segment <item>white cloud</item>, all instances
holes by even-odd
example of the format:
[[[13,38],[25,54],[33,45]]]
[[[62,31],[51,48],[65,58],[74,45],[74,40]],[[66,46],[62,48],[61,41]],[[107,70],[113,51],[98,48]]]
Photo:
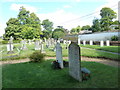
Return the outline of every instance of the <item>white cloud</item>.
[[[42,20],[48,19],[54,23],[54,27],[56,28],[58,26],[63,26],[65,28],[70,30],[70,29],[79,26],[77,25],[83,26],[84,25],[88,25],[86,24],[90,25],[90,21],[89,23],[88,19],[83,21],[84,20],[81,21],[80,19],[74,20],[79,17],[81,16],[76,14],[70,13],[68,13],[63,10],[59,10],[57,11],[52,13],[44,14],[40,14],[36,15],[40,18],[40,20],[44,21]]]
[[[22,6],[26,8],[26,10],[29,10],[31,12],[37,12],[37,8],[34,7],[29,5],[23,4],[12,4],[10,8],[10,9],[15,11],[19,11],[20,7]]]
[[[71,8],[71,6],[69,5],[65,5],[64,8]]]
[[[0,36],[1,36],[6,32],[4,30],[6,26],[6,24],[0,22]]]

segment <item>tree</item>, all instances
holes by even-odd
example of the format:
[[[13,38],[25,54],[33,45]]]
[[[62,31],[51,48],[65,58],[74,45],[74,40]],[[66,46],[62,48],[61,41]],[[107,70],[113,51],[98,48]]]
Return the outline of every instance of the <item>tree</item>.
[[[100,18],[101,23],[100,21],[101,25],[102,31],[106,31],[110,30],[110,25],[112,25],[112,22],[114,21],[111,21],[117,17],[116,15],[116,11],[115,13],[111,8],[105,7],[100,10],[101,20]]]
[[[48,20],[50,19],[47,19],[42,21],[42,25],[44,29],[44,34],[48,34],[49,35],[44,35],[50,37],[51,39],[52,35],[53,24],[54,23]],[[48,32],[49,33],[47,33],[47,32]]]
[[[101,31],[101,27],[99,19],[94,19],[93,22],[93,24],[91,28],[93,32],[96,32]]]
[[[83,30],[89,30],[91,27],[88,25],[84,26],[80,29]]]
[[[13,39],[15,39],[19,38],[20,34],[20,30],[19,26],[20,24],[18,19],[16,18],[11,18],[7,21],[9,22],[6,22],[7,27],[5,28],[5,32],[4,37],[5,39],[9,39],[11,35],[12,36],[15,38]]]
[[[81,28],[80,26],[75,27],[77,28],[72,28],[70,31],[71,34],[78,34],[80,32]]]
[[[57,28],[53,31],[52,36],[55,40],[56,39],[61,38],[65,35],[64,28]]]
[[[20,11],[17,18],[10,18],[6,24],[7,24],[7,26],[5,30],[5,33],[4,38],[9,39],[10,36],[13,36],[14,39],[25,38],[23,39],[28,39],[39,38],[41,33],[42,33],[41,30],[41,26],[39,18],[37,17],[35,13],[31,13],[24,8],[25,7],[20,7]]]

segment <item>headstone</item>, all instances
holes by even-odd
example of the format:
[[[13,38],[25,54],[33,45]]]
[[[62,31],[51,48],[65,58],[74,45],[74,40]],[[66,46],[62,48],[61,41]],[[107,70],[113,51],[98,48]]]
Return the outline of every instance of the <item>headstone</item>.
[[[104,45],[104,41],[102,39],[100,42],[100,46],[103,47]]]
[[[22,46],[21,49],[23,50],[27,50],[28,49],[26,45],[27,41],[25,40],[20,41],[22,42]]]
[[[41,46],[41,53],[45,53],[44,49],[44,45],[42,41]]]
[[[29,45],[31,45],[31,40],[28,40]]]
[[[106,42],[107,47],[108,46],[110,46],[110,41],[108,39]]]
[[[59,42],[58,44],[57,42],[56,47],[56,60],[58,60],[58,64],[59,63],[61,68],[63,68],[63,63],[62,52],[62,48]]]
[[[84,39],[83,41],[83,45],[86,45],[86,41]]]
[[[40,43],[37,39],[35,42],[35,50],[40,50]]]
[[[13,41],[13,37],[11,35],[8,45],[7,43],[7,48],[8,54],[13,53],[14,53],[13,50],[13,44],[12,46]]]
[[[93,41],[91,39],[90,41],[90,45],[93,45]]]
[[[81,65],[81,61],[80,54],[80,49],[79,45],[78,45],[74,42],[72,42],[69,46],[69,72],[70,76],[71,76],[75,79],[79,81],[83,81],[82,80],[81,67],[80,69]]]
[[[80,42],[80,38],[78,38],[78,45],[82,44]]]

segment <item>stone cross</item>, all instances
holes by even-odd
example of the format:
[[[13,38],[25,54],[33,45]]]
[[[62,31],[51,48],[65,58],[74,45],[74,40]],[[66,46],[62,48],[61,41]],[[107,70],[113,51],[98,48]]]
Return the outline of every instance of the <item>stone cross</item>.
[[[56,60],[58,60],[58,64],[59,63],[61,68],[63,68],[63,63],[62,52],[62,48],[59,42],[58,44],[57,42],[56,47]]]
[[[69,72],[70,76],[71,76],[75,79],[81,82],[82,80],[81,66],[81,62],[80,53],[80,49],[79,45],[78,45],[74,42],[73,42],[69,45],[68,49],[69,47]]]
[[[93,45],[93,41],[91,39],[90,41],[90,45]]]
[[[86,45],[86,41],[84,39],[83,41],[83,45]]]
[[[108,46],[110,46],[110,41],[108,39],[106,42],[107,47]]]
[[[100,46],[103,47],[104,45],[104,41],[102,39],[100,42]]]

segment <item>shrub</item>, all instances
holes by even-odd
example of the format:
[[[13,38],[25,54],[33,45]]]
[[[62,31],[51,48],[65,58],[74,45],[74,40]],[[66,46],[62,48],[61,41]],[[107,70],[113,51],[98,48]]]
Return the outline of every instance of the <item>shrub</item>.
[[[111,37],[111,41],[118,41],[118,36],[115,36],[115,35]]]
[[[40,62],[44,60],[45,54],[41,53],[41,51],[34,51],[36,52],[32,52],[34,53],[29,56],[31,57],[29,57],[31,62]]]

